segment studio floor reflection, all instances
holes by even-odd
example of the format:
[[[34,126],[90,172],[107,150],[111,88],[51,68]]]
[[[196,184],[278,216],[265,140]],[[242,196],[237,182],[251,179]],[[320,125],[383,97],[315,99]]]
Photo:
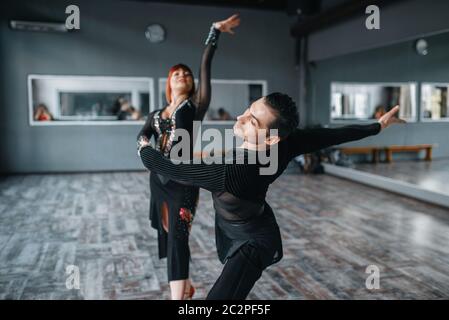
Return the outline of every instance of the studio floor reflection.
[[[449,195],[449,158],[445,159],[440,159],[429,161],[418,160],[414,161],[398,161],[391,163],[376,163],[378,164],[364,163],[356,164],[354,169],[358,170],[410,183],[427,190],[444,194]]]

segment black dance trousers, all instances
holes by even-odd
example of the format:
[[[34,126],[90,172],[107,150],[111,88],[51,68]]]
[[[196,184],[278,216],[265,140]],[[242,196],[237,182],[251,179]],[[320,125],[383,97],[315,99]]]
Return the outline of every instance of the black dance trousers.
[[[248,243],[239,248],[237,252],[227,260],[221,274],[215,283],[207,296],[206,300],[241,300],[245,299],[253,287],[257,280],[261,277],[263,269],[260,262],[260,253],[256,247]]]

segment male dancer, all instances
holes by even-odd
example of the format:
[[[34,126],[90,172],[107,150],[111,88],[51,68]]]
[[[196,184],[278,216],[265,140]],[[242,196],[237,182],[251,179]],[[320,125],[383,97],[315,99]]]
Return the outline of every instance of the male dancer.
[[[282,257],[282,246],[280,232],[272,210],[265,199],[268,188],[284,171],[291,159],[301,154],[312,152],[329,146],[360,139],[377,134],[391,124],[406,122],[393,116],[400,110],[398,105],[380,118],[376,123],[365,125],[353,125],[332,129],[325,128],[302,130],[297,128],[299,121],[296,105],[289,96],[279,93],[273,93],[256,101],[238,118],[234,128],[234,134],[243,139],[244,143],[227,154],[223,162],[215,163],[203,163],[185,162],[176,164],[151,147],[148,142],[142,141],[139,151],[143,164],[150,170],[182,183],[198,186],[212,192],[216,216],[216,244],[220,261],[225,264],[221,274],[208,294],[207,299],[245,299],[265,268],[279,261]],[[278,148],[277,170],[271,175],[261,174],[261,170],[271,165],[260,161],[248,163],[251,157],[261,159],[260,153],[269,151]],[[277,129],[277,134],[264,134],[261,139],[260,130]],[[234,156],[240,153],[241,159]]]

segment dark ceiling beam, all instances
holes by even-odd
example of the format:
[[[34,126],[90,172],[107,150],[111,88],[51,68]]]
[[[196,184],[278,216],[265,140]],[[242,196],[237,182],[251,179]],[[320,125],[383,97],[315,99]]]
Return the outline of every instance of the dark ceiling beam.
[[[127,1],[150,2],[168,3],[175,4],[191,5],[212,6],[219,7],[236,8],[259,9],[264,10],[281,11],[285,11],[287,6],[287,0],[124,0]]]
[[[352,0],[336,6],[316,15],[304,18],[299,21],[291,28],[290,32],[293,37],[301,38],[308,34],[330,26],[358,14],[365,14],[366,7],[370,5],[383,6],[405,0]]]

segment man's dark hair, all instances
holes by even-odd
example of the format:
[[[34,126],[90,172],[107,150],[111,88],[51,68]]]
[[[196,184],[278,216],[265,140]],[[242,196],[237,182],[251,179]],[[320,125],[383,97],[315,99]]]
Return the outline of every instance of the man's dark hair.
[[[294,129],[298,127],[299,121],[299,117],[297,108],[295,103],[290,96],[277,92],[275,92],[265,96],[265,101],[270,107],[276,111],[277,115],[276,120],[270,125],[270,129],[278,129],[278,136],[282,139],[288,136]]]

